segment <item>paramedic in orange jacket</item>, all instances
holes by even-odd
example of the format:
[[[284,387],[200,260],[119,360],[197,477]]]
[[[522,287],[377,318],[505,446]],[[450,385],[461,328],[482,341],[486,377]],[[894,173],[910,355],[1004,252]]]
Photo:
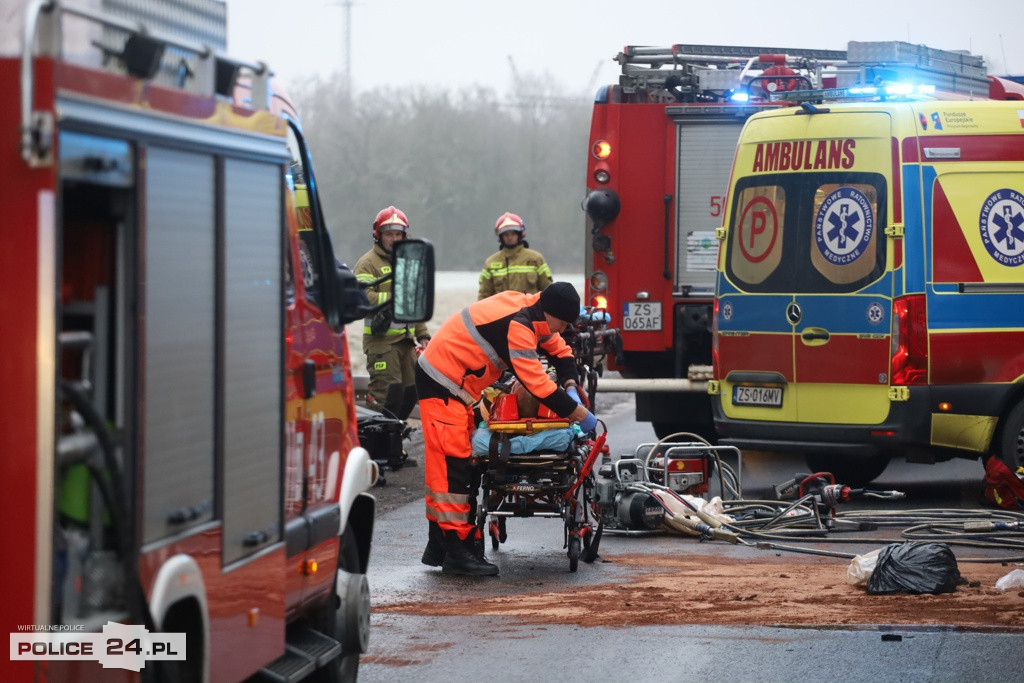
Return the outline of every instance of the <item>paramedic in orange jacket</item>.
[[[433,566],[441,565],[444,573],[482,576],[498,574],[498,568],[476,553],[476,529],[473,520],[480,475],[470,466],[471,436],[474,426],[472,405],[480,398],[483,390],[499,379],[505,369],[511,370],[525,387],[546,406],[561,417],[580,422],[583,431],[595,429],[597,420],[579,401],[574,357],[559,333],[579,316],[580,298],[572,284],[557,281],[537,294],[506,291],[476,302],[451,317],[441,326],[417,362],[416,383],[425,447],[426,514],[429,527],[429,540],[421,562]],[[556,372],[557,383],[550,380],[540,360],[541,353],[548,356]]]

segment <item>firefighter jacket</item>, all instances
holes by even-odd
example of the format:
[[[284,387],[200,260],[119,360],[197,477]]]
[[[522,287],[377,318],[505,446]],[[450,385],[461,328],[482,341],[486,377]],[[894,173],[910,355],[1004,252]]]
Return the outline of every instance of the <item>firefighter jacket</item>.
[[[391,317],[391,309],[387,308],[364,320],[364,347],[371,342],[395,343],[404,339],[418,339],[429,336],[425,323],[420,322],[411,327],[406,323],[392,322]],[[391,273],[391,256],[378,243],[373,248],[360,257],[356,264],[353,272],[360,283],[371,283]],[[392,281],[388,280],[380,284],[364,289],[371,306],[385,302],[391,297]]]
[[[538,292],[547,287],[553,280],[551,272],[543,257],[538,251],[530,249],[523,242],[513,247],[503,247],[487,258],[479,278],[479,286],[478,301],[499,292],[510,290],[530,294]]]
[[[447,398],[452,395],[468,406],[478,400],[484,389],[498,380],[506,369],[511,370],[530,393],[562,418],[570,415],[578,405],[559,385],[567,379],[577,379],[575,364],[571,351],[559,334],[551,332],[539,304],[540,293],[526,294],[508,291],[474,303],[446,320],[418,359],[419,367],[429,379],[427,390],[419,393],[420,398]],[[540,353],[547,355],[556,371],[558,385],[550,379],[540,360]]]

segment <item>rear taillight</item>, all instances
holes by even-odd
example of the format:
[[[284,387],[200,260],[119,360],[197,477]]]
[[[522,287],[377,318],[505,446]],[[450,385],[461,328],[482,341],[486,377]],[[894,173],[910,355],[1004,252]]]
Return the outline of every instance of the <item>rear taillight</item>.
[[[927,320],[925,295],[911,295],[898,298],[893,301],[891,344],[891,367],[890,384],[895,385],[918,385],[927,383],[928,352],[927,339]]]

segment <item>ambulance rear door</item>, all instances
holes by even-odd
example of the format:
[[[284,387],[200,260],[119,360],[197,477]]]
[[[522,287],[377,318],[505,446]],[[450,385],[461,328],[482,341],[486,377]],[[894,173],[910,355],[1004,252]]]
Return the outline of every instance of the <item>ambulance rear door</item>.
[[[738,153],[724,266],[728,286],[721,287],[719,322],[723,384],[723,408],[729,417],[805,423],[872,424],[884,421],[889,411],[889,354],[893,283],[887,264],[887,226],[893,146],[889,114],[836,108],[832,111],[751,120]]]

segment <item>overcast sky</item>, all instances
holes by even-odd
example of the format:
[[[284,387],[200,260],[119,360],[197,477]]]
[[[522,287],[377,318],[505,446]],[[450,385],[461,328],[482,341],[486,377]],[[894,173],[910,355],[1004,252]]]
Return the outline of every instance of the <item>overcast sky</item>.
[[[572,92],[592,91],[596,86],[617,81],[618,65],[611,60],[626,44],[667,46],[682,43],[845,49],[848,41],[906,41],[949,50],[967,50],[984,57],[990,74],[1024,73],[1024,2],[1020,0],[856,0],[852,2],[787,0],[508,0],[228,0],[228,51],[242,58],[266,60],[285,83],[311,76],[333,77],[341,74],[345,56],[344,2],[351,2],[351,73],[355,90],[418,84],[456,89],[482,83],[504,92],[512,81],[511,60],[521,74],[549,75]]]

